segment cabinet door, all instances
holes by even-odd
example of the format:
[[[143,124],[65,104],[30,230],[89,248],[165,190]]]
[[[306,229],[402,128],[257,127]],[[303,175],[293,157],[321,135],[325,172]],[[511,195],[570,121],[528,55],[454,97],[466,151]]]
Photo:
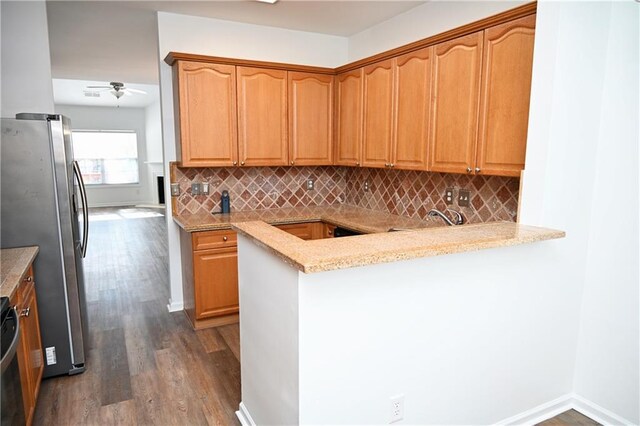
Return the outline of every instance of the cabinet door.
[[[181,154],[181,166],[196,166],[200,167],[217,166],[232,166],[237,160],[237,126],[236,103],[236,83],[235,66],[183,61],[178,61],[177,66],[177,91],[179,138],[180,147],[176,150]]]
[[[333,161],[333,76],[329,75],[294,72],[288,72],[288,81],[289,89],[288,96],[289,102],[290,150],[289,157],[291,165],[331,165]]]
[[[477,139],[478,108],[480,91],[480,79],[483,32],[478,32],[436,45],[434,51],[433,99],[430,124],[432,140],[429,158],[429,170],[439,172],[470,173],[475,164],[475,150]]]
[[[427,170],[427,160],[429,141],[429,114],[431,102],[432,47],[423,49],[400,56],[396,59],[395,70],[395,108],[393,150],[391,160],[395,168],[414,170]]]
[[[361,156],[363,108],[362,101],[362,95],[363,91],[362,86],[362,69],[339,74],[336,78],[336,158],[335,162],[337,165],[354,166],[359,166]]]
[[[248,166],[272,166],[288,164],[287,94],[287,72],[282,70],[274,70],[257,68],[237,67],[238,93],[239,152],[240,164]]]
[[[195,303],[195,318],[200,319],[239,312],[238,282],[237,261],[237,246],[221,249],[198,251],[193,254],[194,269]]]
[[[387,60],[364,67],[364,115],[362,161],[362,165],[366,167],[385,167],[391,164],[391,150],[393,115],[393,88],[394,60]]]
[[[481,113],[476,172],[491,175],[518,176],[524,167],[528,122],[535,26],[535,15],[533,15],[487,29],[484,36],[483,80],[481,102]]]

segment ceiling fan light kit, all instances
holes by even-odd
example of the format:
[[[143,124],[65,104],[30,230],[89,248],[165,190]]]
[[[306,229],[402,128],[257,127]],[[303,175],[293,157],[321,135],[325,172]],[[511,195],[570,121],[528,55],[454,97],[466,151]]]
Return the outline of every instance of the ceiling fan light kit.
[[[127,88],[122,82],[110,82],[108,86],[107,85],[101,86],[87,86],[85,90],[85,96],[95,96],[93,95],[87,95],[88,92],[94,93],[98,93],[98,97],[100,96],[99,92],[108,91],[118,99],[125,95],[130,96],[134,94],[139,94],[146,95],[147,93],[143,90]]]
[[[262,3],[274,4],[279,0],[255,0]]]

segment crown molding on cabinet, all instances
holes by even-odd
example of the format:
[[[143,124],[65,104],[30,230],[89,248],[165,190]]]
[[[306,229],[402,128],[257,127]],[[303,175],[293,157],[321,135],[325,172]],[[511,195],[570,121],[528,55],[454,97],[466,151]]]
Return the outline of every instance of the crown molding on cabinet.
[[[535,14],[537,9],[537,0],[517,7],[433,36],[423,39],[335,68],[330,68],[271,62],[210,56],[177,52],[169,52],[164,60],[168,65],[172,65],[179,60],[224,64],[304,72],[334,75],[360,68],[373,63],[388,59],[446,41],[489,28],[490,27],[530,15]]]

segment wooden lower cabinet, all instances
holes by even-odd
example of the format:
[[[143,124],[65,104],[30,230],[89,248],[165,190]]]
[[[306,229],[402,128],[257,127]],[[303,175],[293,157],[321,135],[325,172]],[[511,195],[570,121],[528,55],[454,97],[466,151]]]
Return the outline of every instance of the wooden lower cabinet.
[[[32,267],[21,283],[17,291],[16,302],[17,310],[20,316],[20,344],[17,351],[17,355],[20,372],[26,423],[29,426],[32,422],[41,382],[44,367],[44,363],[39,323],[35,286]]]
[[[182,230],[180,235],[182,259],[184,310],[194,329],[199,329],[237,322],[239,317],[237,234],[231,230],[189,232]],[[277,225],[278,228],[304,240],[332,238],[335,226],[321,222],[309,222]]]
[[[295,236],[304,240],[311,240],[324,238],[324,234],[325,232],[324,228],[325,224],[322,222],[310,222],[306,223],[297,223],[291,224],[277,225],[276,227]]]

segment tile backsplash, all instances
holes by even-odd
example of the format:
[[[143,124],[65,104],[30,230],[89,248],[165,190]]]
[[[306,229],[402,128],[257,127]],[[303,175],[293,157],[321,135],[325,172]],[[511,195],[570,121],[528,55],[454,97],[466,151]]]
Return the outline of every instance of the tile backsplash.
[[[436,208],[443,211],[448,207],[461,211],[468,223],[476,223],[501,220],[508,221],[516,221],[519,186],[519,179],[494,176],[475,176],[413,171],[361,168],[348,168],[346,175],[346,199],[348,204],[414,218],[426,219],[429,209]],[[445,205],[444,195],[447,188],[455,188],[454,197],[457,197],[457,190],[461,188],[470,190],[470,207],[458,207],[457,203]],[[365,182],[368,183],[369,190],[364,192]]]
[[[426,218],[431,207],[443,210],[447,207],[459,209],[470,223],[484,222],[497,220],[516,221],[519,185],[519,179],[490,176],[474,176],[398,170],[338,167],[261,167],[239,168],[181,168],[172,163],[172,182],[180,183],[181,193],[175,201],[174,212],[177,214],[220,211],[220,194],[225,189],[229,191],[232,211],[272,208],[323,205],[343,203],[415,218]],[[468,189],[471,193],[470,207],[447,206],[444,201],[445,188],[456,188]],[[210,195],[191,195],[191,183],[210,183]],[[314,178],[314,190],[306,190],[307,178]],[[368,185],[368,191],[364,191],[365,181]]]
[[[220,196],[223,190],[229,191],[231,211],[334,204],[344,202],[346,185],[345,179],[346,169],[341,167],[258,167],[236,168],[180,168],[172,165],[174,177],[171,181],[180,183],[181,194],[177,199],[174,212],[178,214],[199,212],[203,210],[210,212],[221,210]],[[196,183],[208,182],[210,186],[209,195],[191,195],[191,182]],[[314,190],[306,190],[306,181],[310,178],[314,178]]]

